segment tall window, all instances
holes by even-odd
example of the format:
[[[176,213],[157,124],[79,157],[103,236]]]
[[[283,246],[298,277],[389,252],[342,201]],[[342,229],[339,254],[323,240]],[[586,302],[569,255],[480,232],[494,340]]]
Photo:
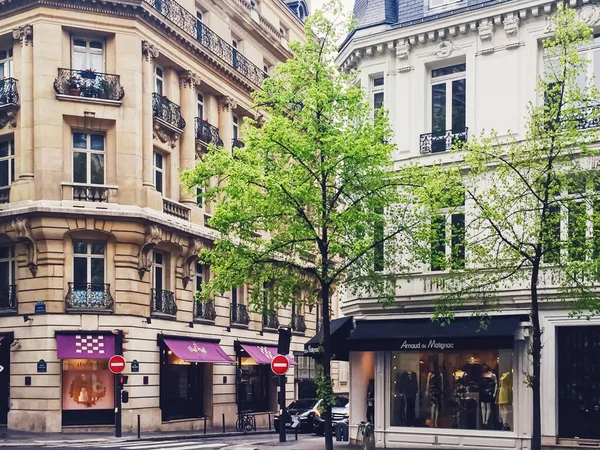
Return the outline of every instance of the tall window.
[[[238,40],[234,38],[231,44],[233,48],[232,52],[233,64],[234,68],[237,68],[238,60]]]
[[[204,117],[204,98],[203,94],[199,93],[197,95],[197,117],[201,119],[205,118]]]
[[[233,135],[233,139],[236,140],[238,139],[239,125],[239,120],[237,115],[233,115],[232,118],[232,123],[233,123],[232,127],[233,127],[232,131]]]
[[[6,141],[0,141],[0,187],[10,186],[13,181],[15,177],[14,168],[14,140],[8,140]]]
[[[439,215],[433,217],[431,227],[431,249],[430,270],[435,271],[444,270],[448,268],[457,269],[461,269],[465,267],[465,228],[464,197],[462,202],[458,204],[449,204],[442,208]]]
[[[196,14],[196,36],[197,40],[202,40],[203,17],[203,15],[202,11],[197,11]]]
[[[105,181],[105,136],[101,134],[92,134],[77,132],[72,132],[73,159],[73,181],[77,183],[102,185]]]
[[[0,79],[5,78],[13,77],[13,52],[12,48],[8,49],[0,49]]]
[[[165,196],[165,187],[164,185],[165,177],[164,158],[162,154],[158,152],[154,152],[154,164],[155,184],[156,190]]]
[[[578,74],[578,82],[580,87],[582,88],[587,84],[595,84],[596,88],[600,89],[600,34],[596,34],[592,44],[579,52],[588,60],[587,73],[582,73]]]
[[[465,63],[432,70],[431,77],[431,111],[432,153],[449,150],[448,143],[454,140],[445,138],[448,131],[454,136],[465,132],[466,126],[466,65]]]
[[[203,199],[202,194],[203,196],[203,191],[201,187],[196,187],[196,202],[197,206],[201,208],[203,205]]]
[[[0,287],[6,286],[10,286],[15,285],[16,273],[16,262],[15,251],[14,247],[10,246],[0,247]]]
[[[158,251],[154,251],[153,256],[153,265],[152,276],[153,288],[158,291],[166,289],[166,268],[165,266],[166,258],[164,253]]]
[[[105,243],[101,242],[96,242],[80,241],[73,241],[74,262],[73,267],[73,306],[96,306],[95,301],[101,304],[104,299],[105,285]]]
[[[375,211],[379,218],[374,225],[374,231],[373,235],[374,245],[373,249],[374,255],[374,271],[384,271],[384,242],[380,242],[384,239],[384,211],[383,207],[378,207],[376,211]]]
[[[203,279],[204,273],[204,266],[199,262],[197,262],[196,265],[195,284],[195,288],[196,292],[201,292],[202,290],[202,285],[204,278]]]
[[[375,110],[382,108],[384,100],[384,77],[378,77],[373,79],[373,86],[372,90],[373,94],[373,106]]]
[[[155,66],[155,92],[160,95],[164,95],[164,73],[163,68],[159,66]]]
[[[104,43],[102,40],[94,39],[90,39],[75,37],[72,41],[72,69],[79,70],[85,70],[89,69],[104,73]]]

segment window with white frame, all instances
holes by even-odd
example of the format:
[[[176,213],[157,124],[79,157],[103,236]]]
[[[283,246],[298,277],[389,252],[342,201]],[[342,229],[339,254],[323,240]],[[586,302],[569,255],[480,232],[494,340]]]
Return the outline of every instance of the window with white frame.
[[[236,69],[237,67],[239,57],[238,52],[239,42],[236,38],[232,38],[231,44],[233,48],[232,53],[233,65]]]
[[[203,12],[198,10],[196,13],[196,38],[201,41],[202,41],[203,27],[203,23],[204,17]]]
[[[196,205],[200,208],[202,208],[203,204],[203,189],[200,187],[196,187]]]
[[[461,202],[455,201],[453,204],[450,200],[447,205],[441,209],[438,215],[432,217],[431,222],[431,240],[430,271],[436,271],[445,270],[449,268],[456,269],[461,269],[465,267],[465,225],[464,196]]]
[[[430,151],[434,153],[449,150],[455,139],[466,140],[466,64],[462,63],[431,70],[431,132],[432,138]]]
[[[87,306],[93,307],[102,305],[105,297],[105,272],[106,268],[105,263],[106,244],[103,242],[93,241],[73,240],[73,269],[72,306],[78,306],[82,307]]]
[[[233,139],[236,140],[238,139],[239,135],[239,119],[237,115],[233,115],[232,118],[232,129]]]
[[[201,262],[196,262],[195,284],[195,291],[198,292],[202,292],[202,286],[204,279],[204,267]]]
[[[372,79],[372,90],[373,108],[376,110],[383,108],[384,98],[384,76],[379,76]]]
[[[105,136],[102,134],[97,134],[72,131],[72,138],[73,166],[73,182],[77,183],[88,184],[103,185],[105,181]]]
[[[0,287],[9,286],[15,285],[16,275],[16,261],[15,248],[12,246],[2,246],[0,249]]]
[[[167,277],[166,258],[166,254],[160,251],[153,251],[152,283],[152,287],[157,291],[167,290]]]
[[[7,49],[0,49],[0,79],[13,77],[14,72],[13,53],[13,48]]]
[[[100,72],[104,72],[104,41],[100,39],[93,39],[78,37],[72,37],[72,69],[77,70],[90,70]]]
[[[15,178],[14,144],[14,140],[11,139],[9,140],[0,141],[0,187],[6,187],[11,185]]]
[[[159,66],[155,66],[154,72],[155,86],[155,92],[160,95],[165,95],[164,92],[164,72],[163,68]]]
[[[204,119],[204,96],[202,93],[198,93],[197,96],[197,117],[201,119]]]
[[[165,166],[165,157],[161,153],[154,151],[154,176],[155,187],[158,192],[160,192],[164,197],[165,193],[165,183],[166,179]]]

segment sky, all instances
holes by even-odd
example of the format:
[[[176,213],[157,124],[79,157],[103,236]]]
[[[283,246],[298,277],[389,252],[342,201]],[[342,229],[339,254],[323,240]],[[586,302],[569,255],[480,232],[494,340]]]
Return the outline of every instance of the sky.
[[[321,8],[326,2],[328,0],[311,0],[311,11],[314,11]],[[345,12],[351,12],[353,8],[354,0],[341,0],[344,7]]]

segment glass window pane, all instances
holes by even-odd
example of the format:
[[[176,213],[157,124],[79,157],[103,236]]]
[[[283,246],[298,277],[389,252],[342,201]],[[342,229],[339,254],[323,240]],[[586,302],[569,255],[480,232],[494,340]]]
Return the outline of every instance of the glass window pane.
[[[87,43],[85,40],[81,39],[74,39],[73,42],[74,47],[79,50],[85,50],[86,48]]]
[[[87,258],[83,257],[74,257],[74,277],[73,281],[77,284],[84,284],[88,282],[87,273]],[[78,290],[83,288],[79,287]]]
[[[384,93],[380,92],[381,93],[375,93],[374,96],[374,109],[377,109],[375,110],[382,108],[384,100]]]
[[[155,164],[157,168],[162,168],[163,166],[163,158],[161,154],[157,153],[155,153]]]
[[[600,89],[600,50],[596,50],[594,53],[593,59],[594,59],[593,63],[593,67],[595,80],[595,85],[597,89]]]
[[[10,262],[8,261],[4,261],[0,262],[0,286],[5,286],[13,284],[12,282],[12,278],[10,274]]]
[[[586,203],[580,203],[578,204],[569,205],[568,216],[568,228],[569,250],[569,258],[573,261],[581,261],[585,259],[586,236],[586,226],[587,224]]]
[[[86,53],[84,52],[75,50],[73,53],[72,69],[75,70],[83,70],[87,69],[86,64]]]
[[[9,258],[10,254],[11,256],[10,247],[0,247],[0,259],[1,259]]]
[[[452,129],[453,133],[464,132],[466,125],[466,79],[456,80],[452,82]]]
[[[462,213],[452,214],[451,246],[452,244],[451,252],[452,269],[463,269],[465,265],[465,217]]]
[[[430,236],[431,248],[431,260],[430,262],[431,270],[443,270],[445,267],[446,254],[445,256],[446,238],[445,234],[446,230],[446,220],[445,216],[437,216],[432,219],[431,238]]]
[[[90,59],[89,68],[98,72],[104,72],[103,61],[103,56],[102,54],[90,53]]]
[[[4,187],[9,185],[9,161],[7,160],[0,160],[0,186]]]
[[[0,142],[0,158],[3,157],[7,157],[9,154],[9,142],[7,141],[4,141]]]
[[[87,183],[87,160],[86,153],[78,152],[73,152],[73,181],[79,183]]]
[[[384,78],[382,77],[378,77],[373,80],[373,84],[375,87],[379,86],[383,86],[384,84]]]
[[[432,78],[434,78],[452,74],[456,73],[465,72],[466,70],[466,63],[461,63],[463,64],[459,64],[438,69],[436,69],[432,70]]]
[[[162,172],[161,172],[157,170],[155,172],[155,184],[156,190],[162,194],[164,194],[163,189],[163,177]]]
[[[154,254],[154,262],[157,264],[162,264],[163,262],[163,257],[162,253],[156,252]]]
[[[79,254],[86,254],[87,252],[87,243],[82,241],[73,241],[73,243],[74,253]]]
[[[87,135],[83,133],[73,133],[73,148],[87,149]]]
[[[90,136],[90,149],[93,150],[98,150],[103,151],[104,149],[104,135],[101,135],[93,134],[91,135]]]
[[[91,178],[90,182],[93,184],[104,184],[104,154],[91,154],[90,156],[91,174]]]
[[[159,290],[163,290],[163,271],[162,267],[156,266],[155,265],[154,276],[154,285],[155,289]]]
[[[102,42],[96,41],[90,41],[90,49],[102,50],[103,46]]]
[[[92,243],[91,246],[91,253],[95,255],[104,255],[105,253],[105,244],[103,243]]]
[[[104,284],[104,258],[91,258],[91,273],[90,282],[98,284]]]
[[[443,133],[446,129],[446,83],[442,84],[437,84],[432,86],[432,133]]]

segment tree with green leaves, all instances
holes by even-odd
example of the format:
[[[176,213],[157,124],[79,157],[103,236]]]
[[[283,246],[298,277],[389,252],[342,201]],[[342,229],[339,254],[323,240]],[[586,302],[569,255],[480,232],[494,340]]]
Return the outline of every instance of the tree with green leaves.
[[[525,376],[533,395],[532,450],[541,450],[541,400],[540,373],[543,344],[539,313],[540,305],[559,301],[575,316],[590,316],[600,313],[600,298],[597,288],[600,277],[600,178],[596,167],[599,150],[592,144],[598,140],[597,132],[600,118],[599,96],[593,79],[586,77],[588,62],[580,52],[592,40],[592,30],[577,19],[574,9],[561,5],[553,18],[553,35],[543,41],[545,69],[538,82],[539,105],[530,104],[528,110],[529,119],[525,137],[501,139],[493,132],[455,148],[456,156],[461,163],[448,168],[438,182],[426,190],[431,214],[445,206],[466,205],[466,236],[458,253],[465,261],[441,261],[448,268],[455,266],[444,275],[446,292],[438,301],[436,315],[442,320],[452,320],[455,308],[467,305],[483,316],[489,311],[502,309],[502,291],[519,287],[528,291],[532,334],[528,349],[532,371]],[[428,257],[435,259],[437,246],[432,244]]]
[[[272,77],[265,80],[263,90],[254,93],[255,109],[266,117],[264,121],[247,120],[243,132],[244,147],[230,151],[213,146],[194,169],[181,175],[187,187],[207,186],[202,195],[216,205],[209,224],[221,233],[214,247],[201,253],[200,259],[209,264],[214,277],[207,282],[202,292],[205,299],[244,284],[249,286],[251,308],[260,311],[268,303],[270,310],[288,306],[295,301],[310,305],[322,303],[323,393],[326,407],[326,449],[332,449],[330,360],[332,356],[330,333],[330,302],[335,289],[343,284],[346,289],[376,291],[381,301],[393,299],[395,283],[382,272],[402,273],[400,254],[406,246],[398,236],[425,223],[418,209],[412,208],[411,189],[423,171],[415,166],[393,171],[391,130],[384,110],[374,111],[360,86],[354,86],[352,77],[339,71],[334,61],[337,44],[349,27],[338,26],[321,12],[317,12],[306,21],[306,43],[292,43],[293,58],[277,66]],[[326,15],[340,17],[341,3],[336,0],[325,7]],[[306,293],[301,300],[297,292]]]

